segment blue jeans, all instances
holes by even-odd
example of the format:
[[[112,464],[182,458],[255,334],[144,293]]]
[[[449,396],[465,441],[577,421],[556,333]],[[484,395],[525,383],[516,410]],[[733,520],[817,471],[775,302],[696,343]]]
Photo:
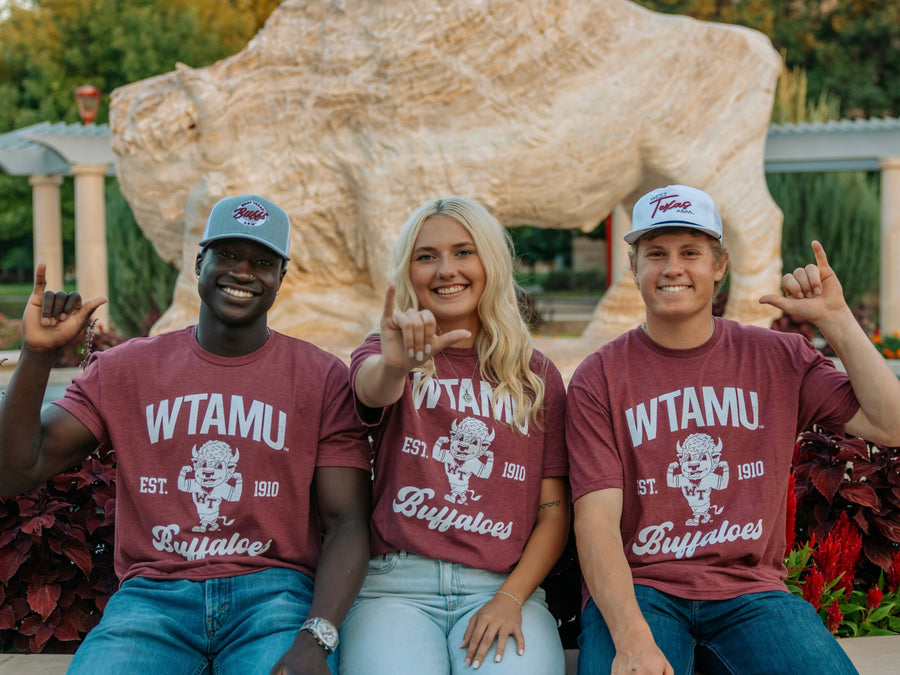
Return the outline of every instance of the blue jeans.
[[[849,659],[808,602],[787,592],[775,591],[748,594],[725,600],[705,601],[681,599],[646,586],[636,584],[634,588],[639,606],[650,627],[655,640],[678,675],[693,675],[696,665],[707,674],[758,675],[788,674],[793,675],[846,675],[858,673]],[[615,651],[609,631],[594,601],[590,599],[582,614],[582,631],[578,639],[579,648],[578,675],[609,674]]]
[[[340,671],[342,675],[396,675],[401,674],[444,675],[480,672],[491,674],[542,675],[565,675],[564,655],[555,620],[546,607],[543,590],[539,588],[525,601],[522,613],[522,629],[525,641],[524,655],[517,655],[515,637],[508,638],[502,662],[493,662],[496,644],[492,645],[478,671],[464,667],[466,650],[459,648],[469,620],[495,593],[505,579],[506,575],[423,557],[403,552],[372,558],[366,580],[358,597],[341,626]]]
[[[76,652],[67,673],[90,675],[144,673],[159,675],[266,675],[292,644],[308,614],[313,592],[313,581],[302,573],[284,568],[270,568],[243,575],[198,581],[133,578],[125,582],[111,598],[98,625],[89,633]],[[332,673],[337,673],[336,654],[328,658]]]

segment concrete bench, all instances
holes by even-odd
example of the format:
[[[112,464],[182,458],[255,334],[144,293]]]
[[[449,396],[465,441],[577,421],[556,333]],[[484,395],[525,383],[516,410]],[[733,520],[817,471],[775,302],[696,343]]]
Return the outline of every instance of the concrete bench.
[[[897,672],[900,661],[900,635],[843,639],[839,641],[859,671],[860,675],[882,675],[892,672]],[[0,675],[63,675],[72,657],[64,655],[26,655],[0,654]],[[566,650],[567,675],[575,675],[577,662],[577,649]]]

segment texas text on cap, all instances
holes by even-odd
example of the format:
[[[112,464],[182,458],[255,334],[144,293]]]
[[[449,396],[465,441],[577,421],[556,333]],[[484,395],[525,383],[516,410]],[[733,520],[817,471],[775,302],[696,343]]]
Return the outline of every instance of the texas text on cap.
[[[206,223],[199,246],[205,246],[214,241],[227,238],[243,238],[252,240],[266,246],[284,258],[289,260],[290,237],[290,221],[285,211],[268,200],[255,195],[245,195],[225,198],[214,205]]]
[[[624,235],[625,242],[632,244],[639,238],[651,230],[667,227],[686,227],[696,229],[721,241],[723,229],[722,221],[713,201],[706,193],[698,189],[681,185],[671,185],[650,192],[641,197],[634,206],[631,231]]]

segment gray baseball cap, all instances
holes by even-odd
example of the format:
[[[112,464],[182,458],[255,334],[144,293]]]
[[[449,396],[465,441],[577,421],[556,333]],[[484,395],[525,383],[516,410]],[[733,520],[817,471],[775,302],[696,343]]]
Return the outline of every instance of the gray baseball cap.
[[[224,198],[215,204],[210,212],[199,246],[205,246],[214,241],[229,238],[241,238],[253,240],[269,248],[285,259],[289,261],[290,237],[290,222],[286,212],[265,198],[255,195],[244,195]]]
[[[633,211],[632,229],[623,237],[628,244],[632,244],[645,234],[656,229],[668,227],[686,227],[698,230],[718,240],[722,240],[723,232],[722,220],[713,201],[709,195],[699,189],[682,185],[671,185],[664,188],[655,189],[641,197],[635,204]]]

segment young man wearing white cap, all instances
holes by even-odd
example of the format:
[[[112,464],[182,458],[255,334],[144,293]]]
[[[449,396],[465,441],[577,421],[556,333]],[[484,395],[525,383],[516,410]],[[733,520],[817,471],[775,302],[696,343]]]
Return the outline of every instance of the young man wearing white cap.
[[[812,242],[816,262],[783,277],[784,296],[767,295],[759,300],[815,324],[843,361],[846,376],[799,335],[784,334],[713,317],[712,298],[726,275],[728,255],[722,244],[722,221],[710,197],[698,189],[677,185],[651,191],[637,201],[627,242],[631,245],[631,268],[646,307],[646,322],[595,351],[579,366],[568,387],[566,431],[575,514],[575,530],[585,584],[578,674],[692,674],[698,663],[705,673],[855,673],[854,667],[808,603],[786,591],[783,566],[788,478],[796,435],[812,423],[888,445],[900,445],[900,384],[854,319],[819,242]]]
[[[115,569],[122,587],[112,596],[101,620],[76,651],[69,673],[244,673],[324,674],[333,669],[338,626],[363,581],[368,564],[369,449],[354,412],[347,367],[340,360],[309,343],[269,330],[266,316],[278,293],[289,257],[290,225],[286,212],[260,196],[248,195],[220,200],[211,211],[195,262],[201,306],[197,325],[151,338],[135,339],[95,355],[59,401],[40,410],[48,376],[59,349],[77,336],[103,298],[83,302],[78,294],[45,292],[44,265],[38,265],[34,289],[23,318],[25,346],[0,411],[0,492],[20,493],[80,462],[100,444],[110,444],[117,453]]]

